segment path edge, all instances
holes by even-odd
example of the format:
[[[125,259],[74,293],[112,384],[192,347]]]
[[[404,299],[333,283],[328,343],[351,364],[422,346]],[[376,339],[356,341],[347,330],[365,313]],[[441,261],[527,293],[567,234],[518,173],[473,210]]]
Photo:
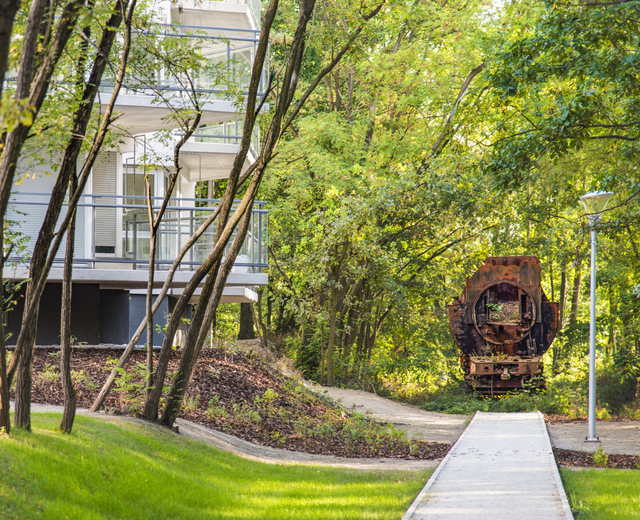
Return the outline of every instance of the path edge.
[[[410,520],[411,517],[415,512],[426,496],[426,494],[448,462],[452,454],[469,430],[473,422],[476,418],[479,412],[476,412],[471,420],[462,433],[433,473],[425,485],[404,515],[401,520]],[[574,520],[572,516],[570,520]]]
[[[536,411],[542,424],[543,430],[545,435],[546,443],[549,455],[552,461],[552,469],[556,485],[566,520],[574,520],[574,516],[573,516],[566,492],[564,488],[552,447],[547,426],[545,422],[543,414],[539,411]]]

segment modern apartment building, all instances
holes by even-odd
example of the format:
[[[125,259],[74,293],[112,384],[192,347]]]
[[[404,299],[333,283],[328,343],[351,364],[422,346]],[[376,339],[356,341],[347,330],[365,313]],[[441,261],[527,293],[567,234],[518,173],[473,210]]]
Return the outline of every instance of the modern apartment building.
[[[78,342],[90,344],[126,344],[144,316],[149,256],[150,229],[146,197],[146,174],[157,207],[165,195],[170,174],[173,170],[173,145],[182,137],[184,130],[170,118],[173,109],[186,106],[189,97],[180,78],[157,66],[151,83],[126,82],[116,102],[118,139],[104,149],[94,167],[76,215],[75,259],[73,273],[72,334]],[[156,292],[163,285],[168,270],[184,243],[216,207],[217,201],[200,195],[213,192],[213,182],[228,177],[242,136],[243,114],[239,104],[230,97],[226,85],[218,84],[204,73],[192,77],[202,110],[201,126],[180,151],[181,172],[159,232],[157,247]],[[260,0],[244,0],[233,2],[187,0],[178,6],[170,2],[160,3],[155,12],[160,29],[153,37],[178,39],[197,46],[208,63],[226,69],[238,90],[247,82],[259,35]],[[44,217],[55,178],[55,168],[40,158],[26,154],[21,161],[7,216],[11,226],[23,236],[24,248],[13,252],[4,273],[6,279],[25,280],[29,273],[28,261]],[[222,302],[248,302],[257,300],[256,288],[267,284],[268,278],[262,271],[267,265],[268,215],[263,202],[254,205],[249,233],[224,290]],[[37,343],[41,345],[59,344],[61,282],[65,247],[63,243],[50,274],[40,308]],[[190,276],[210,251],[214,230],[213,226],[199,240],[183,260],[155,321],[161,329]],[[7,331],[14,334],[7,343],[15,343],[22,312],[22,298],[17,298],[17,307],[5,316]],[[113,85],[105,78],[96,105],[107,104]],[[249,167],[258,149],[257,134],[244,167]],[[161,332],[157,332],[153,344],[161,344]],[[198,292],[190,303],[197,304]]]

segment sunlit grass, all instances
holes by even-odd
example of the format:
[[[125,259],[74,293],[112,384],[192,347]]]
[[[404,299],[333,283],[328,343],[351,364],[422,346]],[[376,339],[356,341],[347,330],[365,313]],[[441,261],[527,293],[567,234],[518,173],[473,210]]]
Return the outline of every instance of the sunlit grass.
[[[572,509],[577,520],[640,519],[640,471],[632,470],[607,469],[603,470],[596,469],[575,471],[562,468],[561,472],[566,491],[570,501]]]
[[[287,519],[399,519],[426,481],[430,472],[362,471],[304,466],[271,465],[253,462],[177,436],[156,426],[125,423],[111,424],[85,417],[77,417],[73,434],[65,436],[58,431],[60,416],[53,414],[33,414],[33,434],[14,429],[9,436],[0,436],[0,518],[25,520],[33,518],[70,519]]]

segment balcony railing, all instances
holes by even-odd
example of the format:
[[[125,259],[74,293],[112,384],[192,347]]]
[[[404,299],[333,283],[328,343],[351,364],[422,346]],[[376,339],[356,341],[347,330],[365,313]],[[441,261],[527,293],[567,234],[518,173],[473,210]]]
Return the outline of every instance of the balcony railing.
[[[258,26],[262,25],[261,24],[261,0],[223,0],[224,2],[242,4],[247,5],[252,13],[255,20]]]
[[[240,144],[243,137],[244,121],[230,121],[214,125],[203,126],[197,129],[192,136],[193,142],[202,143],[239,144]],[[260,146],[260,134],[258,124],[253,129],[251,139],[251,144],[255,152],[259,153],[261,149]],[[176,132],[176,137],[183,137],[185,133]]]
[[[76,233],[74,266],[88,268],[118,268],[129,269],[148,268],[150,244],[150,228],[146,197],[129,195],[125,196],[86,194],[78,205],[76,217]],[[220,200],[184,198],[171,198],[158,232],[156,247],[156,264],[158,269],[167,269],[172,265],[180,250],[191,236],[217,207]],[[22,251],[13,254],[7,261],[14,264],[27,263],[49,203],[49,194],[28,192],[15,194],[10,201],[7,218],[25,238],[29,237]],[[268,267],[268,212],[264,207],[266,202],[255,202],[247,235],[234,264],[233,273],[261,272],[262,268]],[[198,239],[180,264],[180,270],[195,270],[209,254],[215,241],[215,221]],[[63,264],[65,246],[61,245],[55,263]],[[160,208],[162,197],[152,197],[154,212]],[[235,231],[225,250],[225,257],[235,236]]]
[[[196,47],[210,67],[223,63],[226,71],[225,81],[220,82],[220,78],[204,72],[192,77],[195,90],[203,100],[228,99],[229,89],[233,84],[235,90],[247,88],[250,80],[251,70],[256,54],[260,31],[249,29],[241,29],[192,25],[159,25],[165,29],[160,33],[138,32],[138,38],[144,37],[150,39],[177,38],[185,40],[192,47]],[[149,56],[147,63],[153,71],[153,77],[127,76],[125,80],[123,93],[131,95],[154,95],[159,92],[174,92],[179,98],[185,90],[186,81],[181,81],[164,67],[153,67],[155,60]],[[268,63],[265,63],[259,87],[258,97],[263,97],[268,71]],[[113,79],[104,78],[100,87],[101,93],[111,93],[113,89]],[[132,45],[136,45],[136,38]]]

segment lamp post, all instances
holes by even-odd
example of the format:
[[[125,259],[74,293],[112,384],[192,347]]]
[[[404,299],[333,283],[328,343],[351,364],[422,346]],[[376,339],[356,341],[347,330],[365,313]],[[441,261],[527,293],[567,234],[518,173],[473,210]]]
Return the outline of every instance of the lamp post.
[[[590,333],[589,366],[588,409],[588,435],[585,440],[587,442],[600,442],[595,432],[595,403],[596,399],[595,392],[596,379],[595,368],[596,346],[596,226],[607,204],[613,193],[597,191],[584,195],[580,199],[586,213],[591,230],[591,273],[590,296]]]

